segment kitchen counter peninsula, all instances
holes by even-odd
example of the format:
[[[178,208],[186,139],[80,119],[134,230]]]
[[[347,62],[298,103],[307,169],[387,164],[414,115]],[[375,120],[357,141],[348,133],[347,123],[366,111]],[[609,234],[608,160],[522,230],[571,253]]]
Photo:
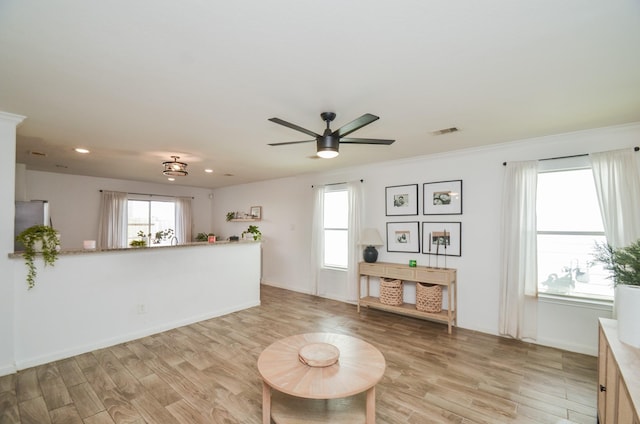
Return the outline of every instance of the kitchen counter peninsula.
[[[37,276],[34,288],[29,290],[26,281],[27,268],[20,252],[8,254],[13,259],[15,364],[17,370],[57,360],[255,306],[260,305],[261,241],[238,241],[240,242],[193,243],[169,246],[99,250],[62,250],[54,266],[44,266],[41,258],[36,257]]]

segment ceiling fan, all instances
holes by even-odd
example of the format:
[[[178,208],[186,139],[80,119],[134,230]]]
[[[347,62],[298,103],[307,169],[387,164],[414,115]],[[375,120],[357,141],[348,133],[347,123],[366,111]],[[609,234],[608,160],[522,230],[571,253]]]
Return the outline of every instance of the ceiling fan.
[[[314,140],[297,141],[277,143],[269,143],[270,146],[276,146],[303,143],[316,141],[317,147],[317,155],[322,158],[332,158],[338,156],[339,152],[339,146],[341,143],[358,144],[367,144],[388,145],[393,144],[395,140],[361,138],[351,138],[346,136],[359,129],[379,119],[379,117],[368,113],[344,125],[340,128],[334,131],[330,130],[330,123],[335,119],[336,114],[332,112],[324,112],[320,114],[322,120],[326,122],[326,128],[322,135],[316,133],[278,118],[269,118],[270,121],[304,133],[314,138]]]

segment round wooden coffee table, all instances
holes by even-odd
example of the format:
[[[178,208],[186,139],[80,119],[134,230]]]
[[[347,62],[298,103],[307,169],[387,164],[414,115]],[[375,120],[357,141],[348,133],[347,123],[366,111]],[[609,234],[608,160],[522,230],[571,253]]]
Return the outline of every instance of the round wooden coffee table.
[[[298,412],[305,414],[300,422],[311,422],[311,413],[322,417],[327,411],[318,411],[327,407],[317,407],[328,403],[316,401],[305,407],[303,402],[284,402],[275,406],[272,413],[272,389],[290,396],[311,400],[350,399],[335,402],[328,412],[331,417],[339,416],[342,409],[350,408],[359,403],[356,395],[366,392],[364,422],[371,424],[375,422],[375,386],[383,376],[386,366],[385,360],[380,351],[370,344],[361,340],[350,336],[330,333],[311,333],[288,337],[275,342],[266,348],[258,358],[258,368],[263,380],[263,424],[269,424],[272,417],[276,423],[295,422],[295,417]],[[339,356],[332,357],[337,350]],[[353,415],[353,410],[345,413]],[[275,414],[277,408],[280,412]]]

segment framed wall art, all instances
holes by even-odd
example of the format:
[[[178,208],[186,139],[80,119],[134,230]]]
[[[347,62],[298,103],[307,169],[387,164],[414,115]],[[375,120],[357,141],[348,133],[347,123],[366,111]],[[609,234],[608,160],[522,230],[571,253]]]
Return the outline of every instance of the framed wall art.
[[[262,207],[260,206],[252,206],[250,209],[250,216],[254,219],[261,220],[262,216]]]
[[[449,215],[462,214],[462,180],[453,180],[451,181],[446,181],[427,183],[423,184],[423,215]]]
[[[386,216],[401,216],[418,215],[418,184],[411,184],[409,185],[395,186],[385,187],[386,205]]]
[[[387,252],[395,252],[420,253],[420,243],[419,222],[387,222]]]
[[[422,247],[422,253],[425,254],[453,256],[461,256],[461,222],[422,222],[422,232],[423,236]]]

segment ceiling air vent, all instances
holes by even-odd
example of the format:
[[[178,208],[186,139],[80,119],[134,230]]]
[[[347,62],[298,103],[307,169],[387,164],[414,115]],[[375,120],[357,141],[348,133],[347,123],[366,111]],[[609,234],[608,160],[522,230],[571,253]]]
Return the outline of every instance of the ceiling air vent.
[[[459,131],[457,127],[449,127],[451,128],[439,129],[441,130],[432,131],[432,134],[435,135],[442,135]]]
[[[46,157],[47,155],[46,153],[35,151],[29,151],[29,155],[37,157]]]

